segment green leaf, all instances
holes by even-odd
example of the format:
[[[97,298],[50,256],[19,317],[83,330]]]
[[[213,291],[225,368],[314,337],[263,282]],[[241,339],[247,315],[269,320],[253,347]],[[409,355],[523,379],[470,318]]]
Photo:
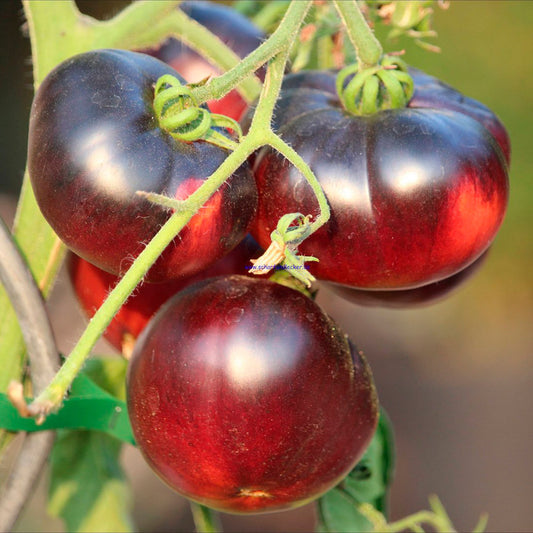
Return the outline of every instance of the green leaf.
[[[368,518],[358,510],[358,505],[364,503],[369,504],[382,514],[386,515],[387,494],[393,476],[394,460],[394,444],[392,427],[386,414],[382,408],[376,431],[371,442],[362,458],[354,468],[342,482],[319,499],[318,504],[319,522],[317,532],[359,532],[374,531],[374,526]]]
[[[119,399],[125,401],[126,395],[125,381],[128,364],[126,360],[122,358],[99,358],[93,357],[87,361],[83,371],[93,382],[106,392]]]
[[[127,412],[127,406],[124,400],[117,398],[96,384],[88,375],[94,376],[107,390],[117,394],[121,398],[125,398],[124,385],[125,361],[109,359],[96,359],[89,362],[85,370],[74,381],[69,396],[64,402],[62,407],[58,412],[47,417],[43,424],[37,425],[33,419],[21,417],[11,403],[5,394],[0,394],[0,428],[6,429],[10,431],[37,431],[66,428],[73,429],[88,429],[100,431],[127,443],[135,444]]]
[[[394,445],[392,427],[386,414],[382,409],[376,431],[372,440],[363,457],[343,482],[343,488],[359,502],[368,502],[381,512],[385,513],[387,491],[393,477],[394,459]]]
[[[338,489],[333,489],[320,498],[319,505],[319,519],[320,517],[319,531],[341,533],[345,532],[349,533],[360,532],[371,532],[374,530],[373,525],[368,519],[359,512],[356,506],[357,502],[348,494]]]
[[[51,478],[48,497],[48,511],[52,516],[62,518],[67,531],[78,532],[124,532],[135,531],[130,515],[132,499],[127,481],[119,462],[119,457],[122,445],[118,440],[99,432],[63,430],[59,432],[51,456]]]

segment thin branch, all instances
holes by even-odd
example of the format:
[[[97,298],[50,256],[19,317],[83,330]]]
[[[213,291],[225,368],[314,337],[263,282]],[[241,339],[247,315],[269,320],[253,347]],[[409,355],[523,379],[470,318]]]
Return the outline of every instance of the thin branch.
[[[20,254],[5,223],[0,220],[0,279],[6,290],[18,318],[29,355],[32,372],[32,382],[35,394],[40,393],[55,374],[59,361],[58,353],[52,331],[41,294],[24,260]],[[26,437],[12,472],[4,487],[0,503],[0,532],[12,531],[13,526],[28,499],[44,466],[53,442],[54,432],[39,432]]]

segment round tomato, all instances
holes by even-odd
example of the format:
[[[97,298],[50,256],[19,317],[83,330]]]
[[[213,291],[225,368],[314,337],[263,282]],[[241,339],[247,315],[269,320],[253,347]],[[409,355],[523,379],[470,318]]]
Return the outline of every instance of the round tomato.
[[[135,438],[142,453],[155,472],[174,489],[189,498],[213,508],[236,513],[276,511],[305,504],[334,486],[353,468],[370,442],[378,421],[378,404],[370,370],[362,356],[333,322],[313,301],[297,291],[269,281],[236,276],[226,276],[198,283],[180,292],[159,311],[138,339],[130,364],[127,381],[128,409]]]
[[[134,342],[151,318],[162,305],[175,294],[187,286],[197,281],[221,275],[238,274],[245,273],[251,259],[260,255],[262,250],[251,236],[247,236],[236,248],[208,268],[193,276],[161,283],[142,283],[134,292],[114,317],[104,333],[104,337],[118,350],[128,356]],[[70,253],[67,258],[68,273],[76,296],[88,318],[92,317],[107,297],[120,278],[102,270],[74,254]]]
[[[261,44],[266,35],[247,18],[227,5],[204,1],[202,2],[183,2],[179,7],[190,17],[207,28],[217,36],[242,59]],[[210,76],[218,76],[221,72],[200,55],[175,38],[169,38],[158,48],[145,51],[160,59],[171,66],[189,82],[197,82]],[[220,99],[206,102],[212,112],[221,114],[231,117],[238,121],[247,107],[246,103],[235,89]],[[257,73],[264,79],[264,68]]]
[[[365,289],[410,289],[444,279],[458,272],[476,260],[490,245],[503,219],[508,199],[508,180],[506,159],[509,155],[508,139],[500,122],[488,109],[424,75],[414,72],[415,94],[408,108],[382,111],[370,116],[355,116],[345,113],[335,92],[335,73],[302,72],[287,77],[276,110],[275,129],[309,164],[323,188],[331,207],[331,220],[301,244],[299,250],[304,255],[315,255],[321,262],[310,264],[310,271],[318,278]],[[317,215],[318,206],[314,194],[301,174],[282,157],[270,148],[263,148],[254,159],[254,172],[260,194],[258,211],[253,233],[263,247],[269,244],[270,234],[283,214],[294,212]]]
[[[412,289],[394,290],[370,290],[358,289],[341,284],[325,282],[328,288],[336,294],[346,300],[358,305],[368,307],[379,307],[391,309],[414,309],[434,304],[446,298],[464,285],[479,269],[486,259],[488,253],[488,249],[474,262],[459,272],[445,279]]]
[[[60,65],[47,76],[38,90],[31,109],[28,154],[29,173],[37,201],[44,216],[58,235],[74,252],[102,269],[117,275],[124,271],[170,216],[169,210],[151,203],[135,192],[149,191],[183,200],[201,185],[217,168],[228,155],[229,151],[204,141],[186,142],[176,140],[160,128],[153,109],[154,85],[158,78],[166,74],[178,76],[173,69],[153,57],[123,50],[98,50],[72,57]],[[242,165],[197,213],[164,252],[149,272],[150,280],[166,280],[191,275],[207,267],[235,247],[245,236],[255,211],[257,193],[254,181],[247,165]]]

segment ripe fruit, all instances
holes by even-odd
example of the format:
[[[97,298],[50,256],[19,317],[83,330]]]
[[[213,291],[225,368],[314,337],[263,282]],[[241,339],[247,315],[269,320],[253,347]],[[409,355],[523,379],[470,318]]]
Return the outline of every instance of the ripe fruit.
[[[154,84],[161,75],[177,75],[173,69],[153,57],[123,50],[97,50],[72,57],[53,70],[41,84],[33,103],[30,119],[28,165],[34,192],[42,213],[61,239],[77,254],[99,267],[116,275],[123,272],[170,216],[170,211],[135,194],[138,190],[158,193],[183,199],[196,190],[218,167],[228,154],[228,150],[203,141],[188,142],[178,141],[160,128],[153,109]],[[164,252],[149,272],[149,280],[166,280],[192,275],[207,267],[235,247],[245,236],[255,211],[257,190],[247,165],[242,165],[197,213]]]
[[[482,105],[466,99],[450,88],[438,90],[428,83],[417,88],[409,108],[383,111],[370,116],[351,116],[344,111],[334,90],[335,74],[303,72],[287,78],[276,108],[275,128],[311,167],[324,190],[332,210],[331,220],[307,239],[299,248],[300,254],[316,256],[321,262],[310,264],[310,270],[317,278],[364,289],[411,289],[444,279],[462,270],[478,258],[490,245],[503,219],[508,199],[508,180],[505,156],[509,154],[505,131],[495,116]],[[318,207],[314,194],[300,173],[271,148],[264,148],[256,155],[253,168],[260,194],[258,212],[252,233],[263,247],[269,245],[271,232],[283,214],[293,212],[316,215]],[[424,107],[410,107],[424,100]],[[428,78],[415,74],[415,81]]]
[[[355,304],[368,307],[378,307],[394,309],[412,309],[434,304],[444,299],[461,287],[477,272],[486,259],[488,250],[473,263],[459,272],[445,279],[416,288],[400,290],[362,290],[335,283],[327,283],[327,287],[340,297]]]
[[[231,274],[242,274],[246,272],[246,267],[250,265],[250,259],[261,255],[261,250],[257,243],[248,235],[237,247],[210,267],[191,277],[160,283],[142,283],[133,293],[115,316],[104,333],[104,337],[118,350],[127,356],[131,351],[132,345],[150,319],[162,305],[176,293],[192,283],[215,276]],[[76,295],[88,318],[93,316],[120,278],[102,270],[74,254],[70,253],[67,258],[68,273]]]
[[[190,17],[204,26],[216,35],[242,59],[261,44],[265,37],[264,33],[247,18],[224,4],[218,4],[206,1],[200,2],[183,2],[179,7]],[[218,76],[221,72],[200,55],[175,38],[168,38],[159,49],[144,51],[168,64],[183,76],[188,82],[197,82],[209,76]],[[207,102],[209,108],[212,112],[223,114],[238,121],[247,107],[246,103],[235,89],[220,99]],[[264,73],[259,71],[260,76],[264,78]]]
[[[369,367],[347,338],[313,301],[295,290],[267,281],[231,275],[201,282],[179,293],[160,310],[138,339],[130,364],[127,384],[129,413],[135,438],[142,453],[155,472],[173,488],[185,496],[208,506],[228,512],[268,512],[302,505],[319,496],[340,481],[358,461],[372,437],[378,420],[377,399]]]

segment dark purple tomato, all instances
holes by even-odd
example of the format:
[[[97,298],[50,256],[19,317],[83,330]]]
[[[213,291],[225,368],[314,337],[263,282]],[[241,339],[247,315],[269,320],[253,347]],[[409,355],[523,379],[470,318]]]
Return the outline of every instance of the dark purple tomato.
[[[334,293],[346,300],[358,305],[368,307],[379,307],[393,309],[414,309],[434,304],[444,299],[461,287],[477,272],[486,259],[488,250],[467,267],[459,272],[445,279],[412,289],[394,290],[363,290],[336,283],[327,283],[327,287],[331,289]]]
[[[444,109],[468,115],[482,124],[494,137],[501,149],[508,165],[510,164],[511,148],[509,136],[504,126],[497,116],[487,107],[479,102],[462,94],[450,86],[418,69],[411,68],[410,73],[414,80],[416,89],[408,107],[417,108]]]
[[[241,58],[245,57],[261,44],[266,35],[248,19],[227,5],[204,1],[198,2],[183,2],[179,7],[190,17],[207,28],[218,37]],[[146,51],[151,55],[160,59],[171,66],[189,82],[198,82],[210,76],[216,76],[222,73],[200,55],[175,38],[170,38],[159,48]],[[235,89],[219,100],[208,101],[208,107],[212,112],[222,114],[238,120],[247,108],[246,103]],[[263,78],[265,72],[261,70],[257,73]]]
[[[208,268],[193,276],[161,283],[143,283],[134,292],[114,317],[104,333],[104,337],[118,350],[127,355],[136,339],[147,324],[150,319],[162,305],[176,293],[192,283],[215,276],[245,273],[251,259],[261,255],[262,250],[251,236],[247,236],[236,248]],[[107,297],[110,291],[118,283],[119,277],[102,270],[71,252],[67,257],[68,274],[77,298],[88,318],[92,317]]]
[[[310,270],[317,278],[364,289],[411,289],[447,278],[467,267],[488,248],[503,220],[508,198],[508,180],[505,156],[508,146],[500,135],[501,147],[487,128],[490,124],[496,136],[499,122],[484,106],[459,96],[455,90],[442,88],[434,100],[434,107],[428,107],[433,89],[429,81],[415,90],[415,97],[408,108],[382,111],[370,116],[357,117],[344,112],[334,89],[335,73],[304,72],[287,77],[275,113],[275,128],[312,168],[324,190],[332,210],[330,221],[299,246],[301,254],[317,256],[321,262],[310,264]],[[283,214],[293,212],[316,215],[319,208],[313,193],[300,173],[271,148],[264,148],[255,157],[254,172],[260,193],[258,212],[252,233],[263,247],[268,245],[271,232]],[[420,100],[425,100],[424,108],[414,106]],[[430,78],[415,73],[414,80]]]
[[[128,408],[135,439],[146,460],[160,477],[182,495],[213,508],[234,513],[256,513],[286,509],[307,503],[334,486],[350,471],[368,446],[376,427],[378,416],[377,398],[370,370],[362,356],[333,322],[314,302],[299,292],[269,281],[230,275],[198,283],[180,292],[159,311],[138,339],[130,364],[127,382]]]
[[[407,107],[412,108],[428,108],[455,111],[467,115],[481,123],[493,136],[499,145],[509,165],[511,150],[509,137],[504,126],[497,116],[487,107],[481,103],[464,95],[449,85],[434,77],[429,75],[418,69],[409,66],[409,72],[414,81],[415,87],[414,93]],[[287,107],[281,108],[282,101],[277,105],[280,111],[277,115],[285,123],[295,117],[302,112],[308,112],[310,104],[318,109],[324,106],[324,102],[330,102],[330,105],[338,105],[338,99],[336,95],[335,78],[336,72],[318,71],[307,71],[300,73],[286,76],[282,86],[285,91],[298,89],[300,95],[305,95],[308,88],[313,96],[313,102],[296,100],[291,98],[284,102]],[[321,98],[315,91],[323,93]],[[303,111],[299,106],[303,106]]]
[[[35,97],[30,118],[28,162],[32,185],[41,211],[58,236],[77,254],[106,271],[118,275],[124,271],[170,216],[170,212],[137,195],[136,191],[148,191],[184,199],[201,185],[229,154],[227,150],[203,141],[185,142],[176,140],[160,128],[153,109],[154,83],[164,74],[178,75],[167,64],[147,55],[121,50],[98,50],[71,57],[46,76]],[[247,165],[242,165],[197,213],[164,252],[149,272],[150,280],[167,280],[191,275],[207,267],[235,247],[245,236],[255,211],[257,191]]]

